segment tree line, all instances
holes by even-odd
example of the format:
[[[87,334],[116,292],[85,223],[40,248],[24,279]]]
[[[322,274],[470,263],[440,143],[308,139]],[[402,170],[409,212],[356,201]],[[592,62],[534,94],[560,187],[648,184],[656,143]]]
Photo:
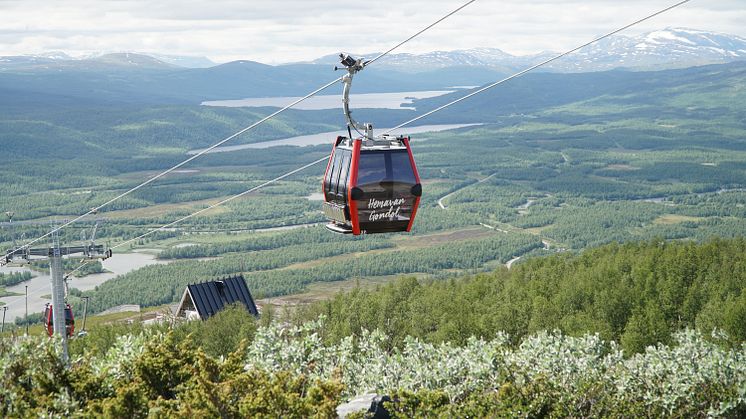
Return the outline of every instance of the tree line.
[[[569,254],[532,258],[511,268],[445,281],[419,281],[414,278],[404,278],[373,290],[356,289],[310,306],[297,315],[301,322],[324,314],[327,319],[325,330],[326,338],[333,342],[366,329],[379,328],[389,335],[391,346],[399,345],[410,335],[432,342],[464,343],[471,336],[490,338],[497,331],[505,331],[516,339],[538,331],[557,329],[574,336],[597,332],[603,339],[619,341],[627,354],[639,352],[650,345],[671,343],[672,334],[684,328],[697,328],[707,336],[715,330],[725,331],[735,346],[746,340],[746,238],[732,239],[714,239],[703,243],[651,241],[622,244],[615,243],[588,250],[578,255]]]

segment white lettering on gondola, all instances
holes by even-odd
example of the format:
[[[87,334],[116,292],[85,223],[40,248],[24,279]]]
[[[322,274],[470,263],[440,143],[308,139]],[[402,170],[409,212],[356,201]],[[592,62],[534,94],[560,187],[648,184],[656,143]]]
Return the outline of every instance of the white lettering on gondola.
[[[405,204],[405,199],[401,198],[390,200],[378,200],[374,198],[370,198],[367,209],[372,210],[369,216],[369,221],[378,221],[384,219],[393,220],[397,219],[401,209],[401,205]],[[377,209],[382,209],[386,212],[378,212]]]
[[[380,208],[389,207],[399,206],[405,203],[405,198],[400,198],[392,200],[378,200],[374,198],[369,199],[368,209],[376,209]]]

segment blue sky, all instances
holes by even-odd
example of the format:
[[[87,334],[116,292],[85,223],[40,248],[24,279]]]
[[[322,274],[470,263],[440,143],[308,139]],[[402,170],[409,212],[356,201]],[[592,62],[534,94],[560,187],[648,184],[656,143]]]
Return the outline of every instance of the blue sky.
[[[208,57],[217,62],[245,59],[273,63],[308,60],[340,51],[367,53],[384,50],[461,4],[466,0],[385,0],[362,2],[283,0],[266,1],[244,0],[222,0],[202,1],[180,0],[147,1],[137,0],[64,0],[58,1],[0,0],[0,55],[30,54],[56,50],[78,55],[100,52],[132,51]],[[413,53],[481,47],[495,47],[517,55],[566,49],[670,4],[676,0],[590,0],[584,1],[536,0],[532,1],[500,0],[479,0],[399,51]],[[671,27],[682,27],[735,34],[746,38],[746,0],[694,0],[689,3],[634,30],[630,34]]]

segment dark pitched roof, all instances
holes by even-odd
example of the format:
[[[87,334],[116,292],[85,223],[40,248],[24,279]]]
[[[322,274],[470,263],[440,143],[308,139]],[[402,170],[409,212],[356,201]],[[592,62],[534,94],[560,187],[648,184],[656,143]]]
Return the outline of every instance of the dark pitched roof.
[[[193,304],[201,319],[205,320],[220,311],[226,306],[240,301],[252,315],[258,315],[257,309],[244,278],[241,274],[237,276],[230,277],[217,281],[212,281],[188,285],[185,293],[190,296]],[[185,306],[183,300],[181,306]]]

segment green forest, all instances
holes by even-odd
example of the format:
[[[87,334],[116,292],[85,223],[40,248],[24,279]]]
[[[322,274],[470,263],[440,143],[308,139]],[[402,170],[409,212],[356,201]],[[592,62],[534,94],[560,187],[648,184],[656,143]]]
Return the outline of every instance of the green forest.
[[[144,305],[159,305],[169,303],[181,298],[184,287],[188,284],[243,271],[254,297],[262,298],[301,292],[305,285],[315,282],[336,281],[365,276],[382,276],[417,273],[438,274],[452,269],[461,270],[479,269],[486,263],[492,261],[504,263],[514,256],[542,247],[541,241],[530,235],[507,235],[499,233],[491,233],[483,238],[460,241],[454,244],[445,244],[406,251],[394,249],[391,241],[379,239],[353,239],[328,243],[288,246],[277,249],[242,253],[221,258],[217,261],[193,261],[149,266],[102,284],[94,291],[86,294],[91,296],[91,308],[97,310],[134,301]],[[293,265],[299,262],[310,261],[332,256],[336,258],[323,264]],[[338,258],[354,252],[371,252],[352,258]],[[315,232],[328,236],[332,234],[317,226]],[[374,250],[388,250],[376,253],[369,251]]]
[[[12,286],[29,280],[32,278],[32,274],[29,272],[17,272],[8,274],[0,273],[0,286]]]
[[[578,255],[566,254],[533,258],[510,269],[502,268],[492,272],[442,281],[419,281],[413,278],[404,278],[373,290],[357,289],[307,307],[297,314],[296,321],[308,321],[323,315],[326,319],[323,336],[326,341],[337,342],[368,329],[379,328],[390,337],[389,343],[393,348],[413,336],[431,343],[464,344],[473,337],[489,339],[498,331],[505,331],[516,341],[528,335],[545,330],[558,330],[573,337],[593,333],[608,341],[616,341],[627,354],[638,353],[658,343],[671,344],[674,334],[685,328],[696,329],[706,335],[718,330],[725,332],[736,347],[746,342],[746,241],[741,238],[732,240],[716,239],[704,243],[652,241],[621,244],[616,243],[585,251]]]
[[[568,87],[553,97],[543,97],[535,79],[512,87],[514,94],[487,93],[468,109],[444,112],[428,122],[478,122],[482,125],[413,136],[413,147],[425,190],[413,234],[367,239],[368,244],[346,241],[313,225],[325,222],[317,199],[323,164],[115,251],[155,251],[167,265],[144,267],[86,292],[95,312],[120,304],[161,305],[178,300],[185,284],[243,272],[258,298],[305,292],[312,283],[387,277],[404,274],[442,278],[461,273],[489,270],[520,255],[519,265],[531,256],[577,251],[614,242],[691,239],[701,243],[713,237],[734,238],[746,236],[746,155],[742,108],[744,74],[737,64],[657,73],[585,75],[567,78]],[[0,186],[0,209],[14,211],[17,222],[0,224],[0,243],[7,248],[21,238],[38,236],[49,230],[50,218],[65,219],[81,214],[183,159],[188,150],[201,148],[268,113],[269,109],[212,108],[186,105],[111,106],[97,112],[19,107],[0,115],[0,125],[16,153],[0,170],[10,181]],[[210,154],[107,207],[94,217],[63,230],[63,241],[73,243],[91,232],[96,221],[99,241],[112,247],[329,153],[329,145],[245,150]],[[331,111],[292,111],[238,140],[238,144],[335,129],[340,115]],[[30,149],[24,143],[38,145],[51,136],[79,142],[75,160]],[[363,110],[366,116],[390,126],[411,116],[411,110]],[[443,97],[417,101],[418,112],[438,105]],[[696,87],[702,79],[714,81],[708,90]],[[83,273],[99,272],[104,268],[88,264]],[[506,108],[519,93],[527,98]],[[585,89],[584,76],[598,82]],[[292,226],[311,227],[277,231],[271,229]]]

